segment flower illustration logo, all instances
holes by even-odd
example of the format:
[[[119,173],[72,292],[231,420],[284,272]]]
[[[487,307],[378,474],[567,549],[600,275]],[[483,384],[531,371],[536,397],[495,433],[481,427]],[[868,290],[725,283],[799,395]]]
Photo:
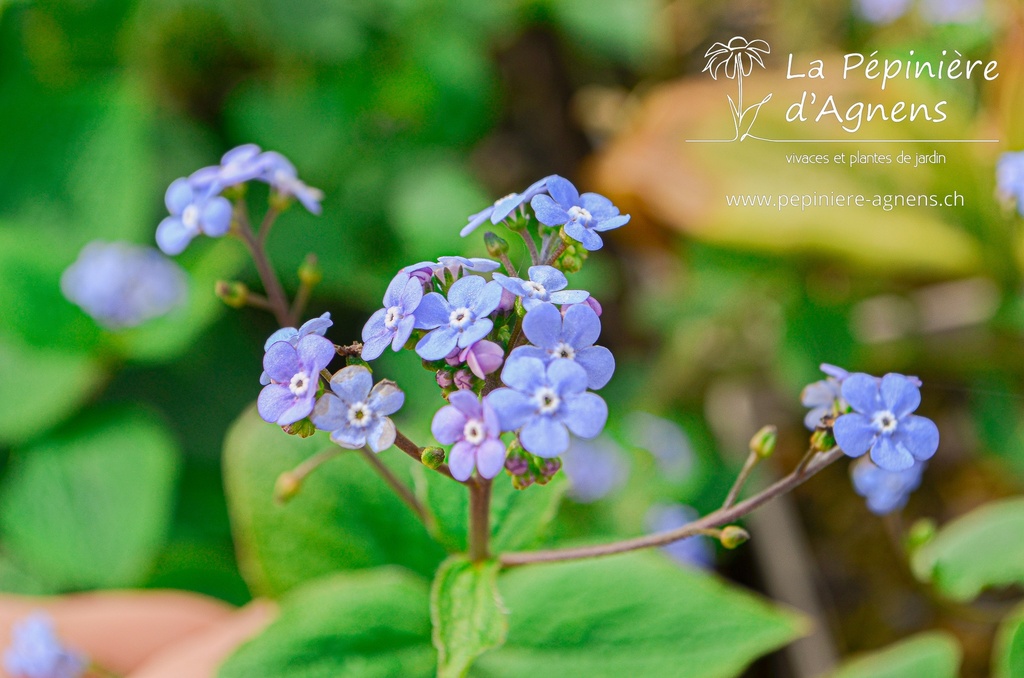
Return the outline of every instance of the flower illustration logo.
[[[709,72],[716,81],[721,71],[727,79],[736,79],[738,86],[738,95],[735,101],[728,95],[735,131],[735,135],[732,141],[743,140],[751,136],[750,130],[762,106],[772,98],[770,93],[759,102],[745,108],[743,104],[743,78],[750,75],[755,64],[765,67],[762,55],[770,54],[770,47],[766,41],[760,39],[750,40],[740,36],[735,36],[726,43],[717,42],[710,47],[705,55],[707,62],[703,72]]]

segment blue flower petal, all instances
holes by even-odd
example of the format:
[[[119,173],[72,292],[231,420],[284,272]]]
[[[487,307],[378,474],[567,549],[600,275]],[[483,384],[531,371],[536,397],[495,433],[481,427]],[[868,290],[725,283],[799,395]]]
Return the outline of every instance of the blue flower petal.
[[[549,293],[564,289],[568,285],[568,281],[565,275],[559,270],[551,266],[542,265],[538,266],[531,266],[529,270],[529,279],[542,285]]]
[[[532,393],[542,386],[547,384],[547,374],[544,362],[534,358],[521,356],[510,356],[502,371],[501,378],[504,384],[524,393]]]
[[[482,291],[487,284],[487,282],[482,276],[470,275],[457,280],[448,291],[448,303],[452,308],[471,307],[475,299]]]
[[[604,196],[596,193],[588,192],[580,195],[580,204],[584,208],[591,214],[594,219],[599,220],[608,219],[619,215],[619,210],[613,204],[611,200]]]
[[[464,441],[460,441],[453,446],[448,458],[449,469],[455,479],[464,482],[470,478],[474,469],[476,462],[476,446]]]
[[[561,314],[553,304],[543,303],[529,310],[524,317],[522,328],[524,333],[529,341],[536,346],[547,349],[553,349],[561,340],[563,321]]]
[[[457,331],[448,326],[443,326],[433,330],[426,335],[416,344],[415,351],[420,357],[426,360],[439,360],[445,358],[457,345],[459,335]]]
[[[593,438],[599,435],[607,422],[608,410],[606,402],[599,396],[593,393],[587,392],[568,400],[565,404],[562,419],[575,436],[587,439]]]
[[[562,290],[551,293],[550,298],[551,303],[562,305],[581,304],[590,296],[589,292],[582,290]]]
[[[458,335],[457,344],[459,348],[466,348],[487,336],[493,327],[493,321],[488,318],[477,319],[471,326],[466,328]]]
[[[914,464],[914,459],[909,450],[890,436],[880,436],[871,449],[870,457],[873,462],[881,468],[890,471],[901,471],[911,468]]]
[[[265,353],[274,343],[281,341],[285,341],[293,345],[297,344],[299,336],[299,331],[292,327],[286,327],[278,330],[271,334],[265,343],[264,348]]]
[[[361,402],[366,400],[373,384],[371,372],[366,367],[359,365],[352,365],[344,368],[335,373],[330,382],[331,390],[346,404]]]
[[[195,197],[192,186],[187,178],[179,178],[172,182],[165,193],[165,204],[170,214],[176,216],[180,216],[183,211],[194,201]]]
[[[361,353],[361,359],[368,361],[373,360],[380,356],[393,338],[392,332],[386,328],[385,321],[387,309],[378,309],[369,319],[364,326],[361,335],[363,346]]]
[[[580,304],[571,306],[566,310],[562,326],[562,339],[578,350],[593,345],[601,334],[601,323],[597,313],[588,305]]]
[[[856,373],[848,376],[843,382],[841,391],[844,399],[856,411],[865,414],[872,414],[883,408],[878,391],[878,383],[874,377],[863,373]]]
[[[602,346],[592,346],[576,351],[575,362],[585,369],[587,376],[587,387],[592,390],[602,389],[610,381],[615,369],[615,362],[614,357],[610,350]]]
[[[882,378],[879,391],[882,402],[886,409],[890,410],[898,418],[902,418],[917,409],[921,401],[920,390],[903,375],[892,373],[886,375]]]
[[[569,221],[570,217],[567,211],[559,206],[552,198],[546,195],[536,195],[531,202],[531,206],[538,220],[541,223],[548,226],[556,226],[564,224]]]
[[[415,312],[416,324],[416,329],[432,329],[449,323],[452,309],[447,300],[440,293],[432,292],[422,298]]]
[[[159,247],[165,254],[172,255],[180,254],[198,233],[186,227],[179,217],[165,217],[158,226],[156,233],[156,241]]]
[[[592,227],[594,231],[603,232],[619,228],[630,222],[630,215],[623,215],[621,216],[616,216],[609,219],[597,221]]]
[[[368,446],[373,452],[378,453],[391,447],[394,443],[397,436],[397,431],[392,420],[387,417],[380,417],[374,421],[368,429],[366,436]]]
[[[872,425],[869,417],[855,412],[837,417],[833,427],[834,436],[837,444],[848,457],[860,457],[869,450],[875,439],[877,432]]]
[[[568,449],[569,441],[569,436],[565,425],[551,416],[535,416],[523,427],[519,434],[519,439],[524,449],[543,458],[550,458],[557,457]]]
[[[299,337],[311,334],[316,334],[321,336],[325,335],[327,330],[333,325],[330,312],[326,312],[319,317],[311,319],[302,324],[298,330]]]
[[[210,237],[220,237],[228,233],[230,229],[232,213],[232,205],[225,197],[217,196],[210,199],[202,208],[200,223],[202,231]]]
[[[566,179],[560,176],[554,176],[547,181],[547,190],[550,195],[559,206],[566,210],[573,206],[580,205],[580,195],[574,185]]]
[[[318,399],[309,418],[318,430],[333,431],[347,425],[347,415],[348,405],[331,392],[327,392]]]
[[[512,193],[502,198],[495,202],[490,218],[491,223],[496,225],[505,219],[518,207],[523,203],[523,195],[516,193]]]
[[[524,357],[528,357],[540,360],[546,364],[553,359],[553,355],[546,350],[542,348],[534,346],[519,346],[512,351],[509,359],[516,359]]]
[[[502,431],[511,431],[520,427],[535,414],[536,408],[529,397],[511,388],[498,388],[486,396],[485,400],[497,415]]]
[[[330,435],[330,439],[341,447],[348,449],[359,449],[365,446],[367,442],[366,429],[357,428],[349,425],[346,423],[343,427],[333,430]]]
[[[287,342],[277,342],[270,347],[264,355],[263,364],[264,369],[274,381],[287,382],[298,372],[302,369],[297,350]]]
[[[403,406],[405,398],[404,392],[395,384],[389,381],[381,381],[374,386],[370,392],[367,402],[368,405],[375,415],[380,416],[387,416],[395,413]]]
[[[315,403],[315,390],[311,389],[306,396],[294,398],[293,404],[279,416],[276,423],[282,426],[288,425],[296,422],[306,417],[313,411]]]
[[[562,398],[566,398],[585,391],[587,387],[587,375],[585,369],[574,361],[561,359],[552,361],[547,367],[547,377],[549,382]]]
[[[415,316],[409,315],[401,320],[395,329],[393,338],[391,343],[393,351],[397,352],[401,350],[411,335],[415,325]]]
[[[317,373],[328,365],[336,354],[333,342],[318,335],[307,335],[298,341],[297,350],[300,361],[307,370]]]
[[[466,237],[474,231],[489,218],[494,209],[492,205],[473,215],[468,218],[468,224],[461,229],[460,234],[461,237]]]
[[[491,281],[485,284],[477,294],[475,298],[470,300],[468,306],[477,318],[481,318],[488,315],[494,311],[500,303],[502,292],[502,287],[496,282]]]
[[[489,438],[479,445],[476,451],[476,459],[477,469],[480,476],[486,479],[491,479],[498,475],[503,470],[506,453],[506,449],[503,443],[499,439]]]
[[[258,396],[257,407],[258,412],[263,420],[271,423],[277,423],[279,419],[294,403],[294,397],[289,388],[280,384],[271,384],[264,387]]]
[[[915,415],[908,415],[900,421],[893,435],[894,440],[901,444],[915,459],[921,461],[931,458],[937,450],[939,442],[939,432],[937,426],[930,419]]]
[[[445,405],[434,415],[431,425],[431,433],[440,444],[445,445],[453,444],[463,437],[464,429],[468,419],[466,415],[453,405]]]

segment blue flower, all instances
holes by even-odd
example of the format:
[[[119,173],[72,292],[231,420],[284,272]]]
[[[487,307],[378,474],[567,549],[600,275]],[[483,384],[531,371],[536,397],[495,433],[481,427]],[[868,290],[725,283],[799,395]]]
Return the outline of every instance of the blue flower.
[[[417,322],[414,313],[418,308],[423,297],[423,287],[420,281],[401,271],[390,283],[383,298],[384,307],[373,314],[364,326],[362,333],[363,346],[361,357],[365,360],[372,360],[380,356],[389,343],[394,351],[399,351],[408,340]]]
[[[284,426],[298,421],[308,416],[313,410],[321,371],[329,364],[335,354],[334,343],[316,334],[307,334],[294,345],[287,341],[279,341],[271,345],[264,357],[264,369],[272,381],[262,389],[257,402],[259,415],[266,421]]]
[[[835,440],[847,456],[858,457],[870,451],[871,460],[882,469],[889,471],[900,471],[911,468],[916,461],[924,461],[935,454],[939,441],[939,432],[934,423],[927,418],[911,414],[920,404],[920,389],[909,377],[891,372],[879,380],[862,372],[847,376],[842,385],[842,396],[854,411],[836,418],[833,428]]]
[[[567,235],[583,244],[584,248],[591,251],[599,249],[603,246],[603,241],[599,233],[621,227],[629,221],[629,215],[620,215],[618,210],[608,198],[595,193],[585,193],[581,195],[569,181],[557,176],[547,181],[547,189],[550,195],[537,195],[531,200],[531,205],[540,223],[549,226],[563,225]]]
[[[276,330],[266,341],[264,345],[264,352],[268,351],[272,345],[280,341],[285,341],[295,347],[301,338],[310,334],[324,336],[333,323],[330,312],[326,312],[319,317],[308,320],[299,328],[287,327]],[[267,386],[271,381],[265,370],[260,377],[260,383]]]
[[[425,360],[439,360],[444,358],[457,347],[466,348],[487,335],[493,327],[493,321],[487,316],[497,308],[501,297],[501,288],[495,281],[488,282],[479,276],[472,275],[457,280],[449,290],[447,299],[439,293],[430,293],[423,297],[416,314],[418,327],[432,330],[417,343],[415,350]]]
[[[806,407],[811,408],[805,416],[804,423],[806,428],[813,431],[820,423],[823,417],[833,412],[837,405],[840,411],[845,409],[845,404],[841,402],[841,383],[849,374],[846,370],[823,362],[820,366],[821,371],[828,375],[826,379],[811,383],[804,388],[801,395],[801,403]]]
[[[5,653],[3,665],[5,672],[14,678],[78,678],[84,674],[88,666],[88,660],[82,655],[65,648],[56,636],[51,619],[43,613],[36,613],[13,625],[11,634],[12,643]]]
[[[591,503],[604,498],[624,483],[628,474],[628,467],[624,453],[614,442],[604,436],[590,442],[572,436],[569,448],[562,458],[562,468],[570,482],[567,496],[579,503]]]
[[[898,19],[908,11],[912,0],[856,0],[857,11],[865,20],[877,24],[888,24]]]
[[[1024,217],[1024,151],[1002,153],[996,167],[997,190],[1001,198],[1008,202],[1015,202],[1019,213]]]
[[[482,403],[472,391],[460,390],[451,394],[448,399],[450,404],[441,408],[435,415],[432,421],[431,430],[436,440],[443,445],[453,444],[448,461],[453,477],[463,482],[469,479],[475,468],[481,477],[489,479],[494,477],[503,469],[506,449],[500,438],[500,429],[498,417],[486,399]]]
[[[507,218],[512,212],[524,203],[529,201],[535,196],[545,191],[548,180],[558,177],[556,175],[551,175],[532,183],[523,193],[511,193],[498,200],[492,205],[468,218],[469,223],[460,231],[460,236],[464,237],[470,234],[488,219],[495,225]]]
[[[905,506],[911,493],[919,486],[926,463],[917,461],[909,468],[898,471],[889,471],[876,466],[870,459],[865,457],[851,465],[851,480],[857,494],[866,498],[868,509],[876,515],[885,515]]]
[[[564,317],[551,303],[542,303],[530,310],[523,319],[523,332],[533,345],[516,348],[511,355],[540,359],[546,363],[558,360],[574,361],[584,369],[587,376],[587,388],[599,389],[606,385],[614,372],[615,362],[612,353],[605,347],[592,345],[600,335],[601,323],[596,313],[587,304],[577,304],[567,307]]]
[[[220,165],[205,167],[198,170],[189,176],[189,182],[195,190],[208,196],[218,194],[225,188],[259,178],[265,170],[267,163],[267,154],[261,153],[260,147],[255,144],[244,144],[229,151],[222,156]]]
[[[703,569],[711,568],[714,561],[714,549],[704,537],[692,536],[671,543],[661,547],[661,551],[681,565]],[[699,518],[697,511],[691,507],[681,504],[656,504],[647,513],[645,521],[648,530],[653,533],[664,532],[677,529]]]
[[[439,258],[437,262],[429,261],[420,262],[405,267],[401,270],[415,277],[425,284],[429,282],[433,276],[442,280],[446,271],[450,272],[454,278],[458,278],[464,273],[489,273],[498,269],[502,265],[492,260],[483,258],[468,258],[460,256],[444,256]]]
[[[586,391],[587,375],[584,369],[571,360],[556,360],[547,365],[542,361],[533,357],[510,356],[500,376],[507,387],[496,389],[487,396],[488,401],[497,413],[504,431],[519,430],[519,439],[524,449],[540,457],[551,458],[563,453],[569,448],[569,431],[581,438],[594,438],[604,429],[608,412],[606,403],[597,395]]]
[[[222,237],[230,230],[232,211],[231,203],[224,197],[209,194],[207,189],[197,189],[188,179],[180,178],[171,183],[165,195],[165,202],[171,216],[164,218],[157,227],[156,240],[161,250],[169,255],[177,255],[185,249],[192,239],[201,234],[213,237]]]
[[[80,307],[104,327],[114,330],[135,326],[145,321],[165,314],[182,303],[187,295],[188,281],[185,272],[176,264],[152,248],[119,242],[109,243],[95,241],[85,246],[74,263],[61,276],[61,289],[66,298]]]
[[[696,464],[696,455],[691,441],[685,430],[675,422],[646,412],[637,411],[631,414],[627,421],[630,438],[634,445],[649,452],[655,460],[659,474],[670,482],[679,483],[689,478]]]
[[[505,289],[517,296],[522,297],[523,308],[528,311],[540,304],[546,302],[550,302],[554,304],[576,304],[584,302],[589,296],[589,291],[565,290],[568,285],[568,280],[562,272],[552,266],[531,266],[529,270],[529,280],[525,281],[516,277],[509,277],[495,272],[493,278]]]
[[[262,168],[261,179],[267,182],[273,190],[282,196],[295,197],[310,212],[314,214],[320,214],[322,210],[320,203],[324,198],[324,193],[320,190],[309,186],[297,178],[297,171],[294,165],[280,153],[270,151],[262,154]]]
[[[392,382],[385,379],[373,386],[372,375],[366,367],[356,365],[347,367],[334,374],[330,382],[331,391],[324,394],[317,402],[311,420],[318,429],[330,431],[330,439],[342,447],[357,450],[367,445],[373,452],[379,452],[391,446],[396,439],[396,429],[389,416],[399,410],[404,403],[404,393]]]

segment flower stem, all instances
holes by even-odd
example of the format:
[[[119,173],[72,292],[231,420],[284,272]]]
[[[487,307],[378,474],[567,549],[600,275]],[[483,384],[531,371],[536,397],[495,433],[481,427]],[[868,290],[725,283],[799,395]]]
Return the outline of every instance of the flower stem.
[[[532,265],[538,265],[542,263],[542,261],[539,254],[534,240],[528,229],[524,227],[519,233],[524,241],[530,254]]]
[[[422,449],[398,430],[396,428],[396,439],[394,445],[418,463],[422,465]],[[441,464],[436,471],[454,480],[450,470],[447,464]]]
[[[399,497],[419,518],[429,532],[433,532],[435,528],[435,519],[428,509],[420,502],[409,488],[389,469],[377,457],[373,452],[364,447],[359,450],[361,454],[373,468],[396,493]]]
[[[559,237],[559,244],[549,255],[545,257],[545,263],[552,266],[566,249],[568,245],[566,242]]]
[[[819,455],[802,469],[797,469],[759,493],[728,508],[723,508],[676,529],[609,543],[590,546],[532,551],[511,552],[500,555],[500,561],[505,568],[536,563],[554,562],[604,556],[664,545],[698,534],[702,531],[731,523],[778,496],[791,490],[843,456],[843,451],[837,446]]]
[[[249,220],[247,209],[243,200],[239,200],[236,204],[235,215],[239,226],[237,231],[250,252],[265,290],[273,313],[280,326],[291,326],[295,323],[290,311],[288,302],[282,286],[269,260],[264,245],[264,238],[255,236]],[[276,213],[271,209],[267,214],[261,227],[261,232],[269,229],[267,220],[273,215],[276,219]]]
[[[489,523],[492,480],[477,477],[467,483],[470,494],[469,521],[469,556],[472,561],[478,563],[486,560],[490,557],[489,552],[490,522]]]
[[[738,497],[739,493],[755,467],[761,458],[756,452],[750,452],[742,468],[729,492],[722,506],[724,510],[733,505]]]

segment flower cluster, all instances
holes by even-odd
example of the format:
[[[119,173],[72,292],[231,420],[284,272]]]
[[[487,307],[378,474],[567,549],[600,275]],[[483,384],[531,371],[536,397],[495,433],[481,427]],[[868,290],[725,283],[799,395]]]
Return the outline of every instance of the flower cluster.
[[[231,202],[221,194],[227,189],[254,180],[269,184],[273,196],[281,201],[296,199],[314,214],[320,214],[323,193],[299,180],[295,166],[278,152],[262,152],[255,144],[245,144],[229,151],[222,157],[220,165],[201,168],[189,176],[177,179],[169,187],[165,196],[165,203],[170,215],[161,221],[156,232],[157,245],[167,254],[176,255],[182,252],[194,238],[201,234],[213,237],[222,237],[230,231],[233,213]]]
[[[4,654],[3,663],[4,671],[13,678],[78,678],[84,674],[88,666],[88,662],[84,656],[65,647],[57,637],[51,619],[43,613],[36,613],[13,625],[12,629],[11,644]]]
[[[179,266],[152,248],[121,242],[94,241],[83,248],[75,262],[64,271],[61,280],[61,289],[66,298],[77,305],[104,327],[115,330],[136,326],[150,319],[166,314],[184,301],[188,287],[187,275]]]

